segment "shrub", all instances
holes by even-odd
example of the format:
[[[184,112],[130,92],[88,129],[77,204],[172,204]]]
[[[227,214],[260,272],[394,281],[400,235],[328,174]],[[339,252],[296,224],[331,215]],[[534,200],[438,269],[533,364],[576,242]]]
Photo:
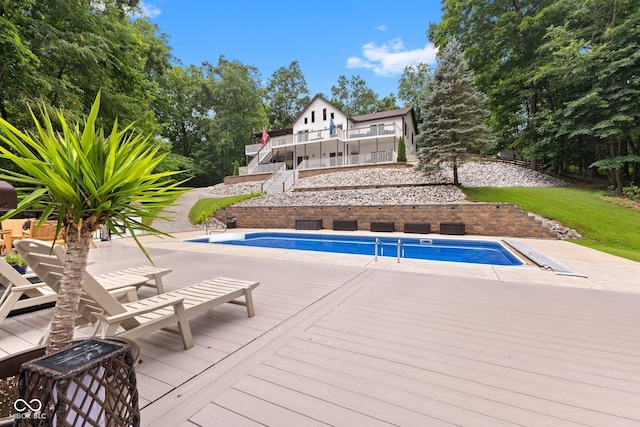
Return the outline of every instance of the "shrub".
[[[629,198],[633,200],[640,200],[640,186],[629,186],[631,187],[626,187],[622,189],[624,195]]]
[[[407,161],[406,154],[406,148],[405,141],[404,137],[400,137],[399,141],[398,142],[398,147],[397,162],[405,162]]]

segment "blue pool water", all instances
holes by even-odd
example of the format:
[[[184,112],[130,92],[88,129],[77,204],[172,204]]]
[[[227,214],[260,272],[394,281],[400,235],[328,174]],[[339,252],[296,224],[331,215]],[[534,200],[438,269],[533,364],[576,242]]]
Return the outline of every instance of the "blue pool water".
[[[355,236],[324,234],[310,234],[278,232],[255,232],[257,233],[219,235],[212,238],[208,237],[188,240],[188,241],[205,243],[289,249],[341,253],[369,255],[374,256],[376,236],[359,235]],[[400,257],[404,258],[510,266],[521,265],[524,263],[499,242],[493,241],[466,240],[431,238],[407,238],[401,236]],[[378,237],[379,241],[378,250],[378,256],[397,257],[398,251],[398,237]]]

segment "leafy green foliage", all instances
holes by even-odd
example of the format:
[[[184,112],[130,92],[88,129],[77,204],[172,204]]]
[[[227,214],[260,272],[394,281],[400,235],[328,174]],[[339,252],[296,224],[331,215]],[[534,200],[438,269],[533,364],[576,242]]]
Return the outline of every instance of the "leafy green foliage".
[[[640,186],[631,186],[629,187],[624,187],[622,191],[624,195],[630,199],[640,201]]]
[[[142,19],[132,21],[127,13],[130,9],[119,1],[109,0],[98,2],[70,0],[48,1],[11,1],[0,6],[0,15],[5,22],[0,27],[6,28],[11,46],[7,46],[6,55],[0,54],[0,111],[2,117],[20,128],[31,126],[28,105],[36,100],[45,104],[48,109],[54,108],[61,109],[69,120],[81,120],[84,111],[89,111],[95,93],[101,89],[105,103],[98,124],[111,123],[118,117],[123,124],[135,123],[136,128],[146,134],[157,128],[157,123],[150,107],[156,87],[154,80],[169,64],[169,47],[165,39],[157,35],[157,27]]]
[[[468,199],[473,201],[514,203],[526,210],[539,214],[557,221],[568,227],[576,229],[584,238],[572,242],[640,262],[640,234],[628,232],[637,228],[640,223],[640,211],[627,209],[605,202],[602,198],[603,193],[599,191],[566,187],[556,187],[552,188],[462,188]]]
[[[376,93],[368,87],[366,83],[359,75],[355,75],[348,79],[342,74],[338,79],[338,85],[331,87],[331,102],[339,108],[345,113],[352,116],[372,113],[377,111],[378,103],[378,98]]]
[[[487,108],[491,111],[491,128],[498,138],[495,149],[510,147],[532,158],[532,164],[541,159],[559,173],[577,168],[585,172],[595,160],[640,154],[640,109],[636,100],[640,97],[640,9],[636,0],[619,0],[604,2],[598,0],[512,1],[508,0],[476,1],[444,0],[442,22],[430,26],[429,36],[441,49],[455,36],[461,41],[471,68],[475,71],[477,87],[489,96]],[[632,173],[616,168],[608,169],[608,176],[619,191],[627,183],[640,181],[640,163],[634,162]]]
[[[610,169],[621,168],[624,164],[629,163],[640,162],[640,156],[636,155],[628,155],[624,156],[619,156],[612,158],[608,158],[597,161],[591,164],[590,167],[593,167],[605,169]]]
[[[8,263],[9,265],[13,265],[22,267],[26,267],[27,265],[26,261],[22,258],[20,254],[16,252],[10,252],[4,257],[4,261]]]
[[[432,71],[429,65],[424,63],[419,63],[415,65],[405,67],[402,76],[400,77],[398,89],[398,98],[404,101],[406,106],[414,107],[419,125],[421,123],[422,117],[420,110],[420,106],[423,102],[428,92],[428,87],[429,83],[432,78]]]
[[[214,198],[206,198],[198,200],[191,209],[188,215],[189,221],[193,224],[202,224],[213,215],[219,209],[223,207],[229,206],[254,197],[258,197],[262,195],[261,193],[251,193],[251,194]]]
[[[102,128],[95,128],[101,99],[99,92],[83,128],[69,124],[60,110],[56,112],[56,124],[45,110],[41,110],[41,120],[31,113],[38,133],[32,135],[19,130],[5,120],[0,119],[0,157],[9,160],[18,166],[24,173],[0,168],[0,179],[20,185],[22,196],[17,209],[10,211],[1,218],[5,219],[35,206],[45,206],[42,222],[54,212],[58,213],[58,227],[87,226],[91,232],[104,223],[115,230],[114,220],[135,235],[134,230],[164,234],[131,218],[155,216],[156,212],[169,205],[185,191],[178,184],[169,178],[177,172],[153,172],[165,156],[157,154],[159,149],[151,140],[133,132],[131,125],[119,131],[117,120],[107,136]],[[61,131],[54,130],[56,125],[60,127]]]
[[[308,86],[297,61],[292,61],[287,68],[281,67],[274,72],[268,81],[266,89],[266,98],[268,109],[268,117],[272,129],[286,128],[292,125],[294,120],[310,100]]]

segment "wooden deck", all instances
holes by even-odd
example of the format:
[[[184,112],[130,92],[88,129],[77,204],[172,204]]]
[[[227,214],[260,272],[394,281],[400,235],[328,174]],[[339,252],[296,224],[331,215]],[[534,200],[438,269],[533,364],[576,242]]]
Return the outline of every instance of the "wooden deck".
[[[167,291],[220,275],[262,283],[254,292],[256,317],[247,319],[245,307],[228,305],[191,319],[195,347],[185,351],[179,337],[161,331],[140,340],[141,362],[136,366],[144,425],[219,426],[290,426],[341,425],[347,426],[530,425],[590,425],[605,426],[640,425],[640,294],[496,281],[381,269],[203,253],[149,249],[156,265],[174,269],[164,280]],[[0,352],[9,353],[34,345],[48,321],[50,309],[9,318],[0,325]],[[100,262],[89,268],[98,273],[145,264],[144,258],[137,249],[113,243],[99,247]],[[140,294],[152,296],[155,290],[143,288]]]

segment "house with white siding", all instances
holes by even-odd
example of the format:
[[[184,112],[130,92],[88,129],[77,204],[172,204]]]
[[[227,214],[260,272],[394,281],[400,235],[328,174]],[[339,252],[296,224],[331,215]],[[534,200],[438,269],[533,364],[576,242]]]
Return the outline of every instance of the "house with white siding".
[[[418,132],[414,109],[411,107],[350,117],[319,94],[311,100],[294,121],[290,128],[270,130],[264,144],[260,143],[246,146],[245,151],[248,161],[248,166],[241,168],[240,175],[246,175],[268,173],[283,169],[301,170],[369,164],[391,163],[397,161],[398,140],[404,136],[407,156],[415,153],[415,141]],[[262,133],[254,134],[257,139],[262,138]]]

